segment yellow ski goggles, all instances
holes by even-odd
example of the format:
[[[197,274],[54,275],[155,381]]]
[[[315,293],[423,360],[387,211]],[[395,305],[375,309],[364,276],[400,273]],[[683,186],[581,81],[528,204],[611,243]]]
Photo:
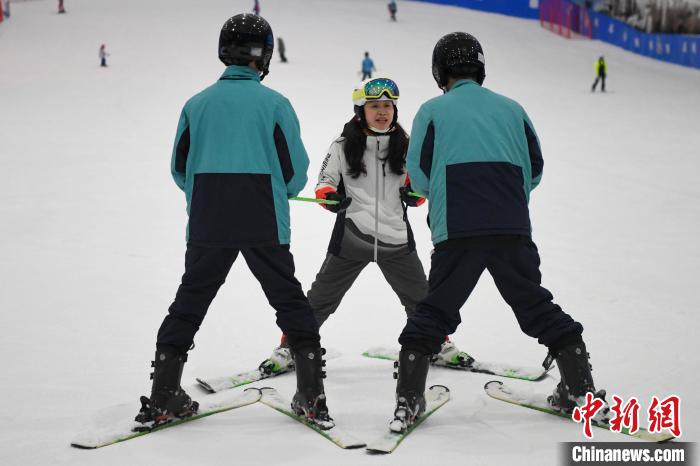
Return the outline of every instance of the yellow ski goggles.
[[[390,100],[394,101],[399,99],[400,95],[398,86],[393,80],[386,78],[377,78],[364,81],[358,88],[354,89],[352,96],[353,102],[356,106],[361,106],[365,104],[367,100]]]

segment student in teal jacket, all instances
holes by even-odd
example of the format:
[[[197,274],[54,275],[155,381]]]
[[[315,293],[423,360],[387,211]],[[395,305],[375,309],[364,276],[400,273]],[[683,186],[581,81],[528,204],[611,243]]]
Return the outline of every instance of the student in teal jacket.
[[[293,409],[324,429],[333,426],[325,402],[320,341],[317,324],[307,300],[294,274],[294,261],[289,249],[290,238],[289,199],[299,193],[307,181],[308,158],[300,137],[299,123],[290,102],[280,94],[262,85],[261,81],[268,72],[274,41],[271,26],[262,18],[251,13],[231,17],[223,26],[219,42],[219,58],[227,67],[217,82],[188,100],[180,116],[171,163],[171,172],[176,183],[185,193],[189,217],[184,275],[174,301],[158,332],[151,398],[142,397],[142,408],[136,420],[143,423],[166,422],[169,418],[189,416],[197,412],[198,406],[180,387],[180,380],[189,349],[211,303],[239,253],[243,256],[276,312],[278,326],[288,337],[290,346],[296,357],[297,391],[293,399]]]
[[[511,307],[522,331],[549,349],[548,362],[555,358],[562,378],[551,398],[552,405],[567,412],[584,403],[586,392],[595,392],[585,345],[581,336],[584,327],[554,303],[552,294],[541,285],[540,257],[531,237],[531,227],[528,205],[530,193],[539,183],[542,177],[543,161],[539,142],[532,123],[521,106],[514,101],[482,87],[485,76],[485,61],[481,44],[467,33],[452,33],[440,38],[433,51],[433,76],[444,94],[425,103],[419,110],[414,120],[406,165],[415,190],[429,199],[429,223],[435,248],[431,258],[428,295],[417,306],[399,338],[403,348],[400,353],[395,418],[390,427],[394,431],[405,431],[425,409],[424,391],[430,355],[439,351],[445,336],[454,333],[461,321],[460,311],[484,271],[488,270],[501,294]]]

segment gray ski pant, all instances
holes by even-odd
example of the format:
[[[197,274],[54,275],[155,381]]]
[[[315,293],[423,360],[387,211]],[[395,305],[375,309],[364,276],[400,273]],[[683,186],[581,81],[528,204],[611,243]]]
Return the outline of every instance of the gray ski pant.
[[[342,299],[361,272],[371,262],[354,260],[340,257],[329,253],[326,258],[311,287],[307,294],[308,299],[317,321],[320,327],[338,307]],[[385,259],[381,259],[376,263],[389,284],[395,292],[409,317],[414,313],[417,304],[427,296],[428,290],[428,283],[421,261],[414,251],[404,255],[398,255]]]

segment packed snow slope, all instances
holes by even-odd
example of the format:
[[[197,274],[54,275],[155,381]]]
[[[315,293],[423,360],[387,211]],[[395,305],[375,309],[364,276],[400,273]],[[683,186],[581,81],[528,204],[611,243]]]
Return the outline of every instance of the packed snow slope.
[[[123,0],[71,0],[65,15],[57,15],[54,0],[14,1],[11,20],[0,25],[0,161],[3,177],[0,204],[0,315],[2,367],[0,374],[0,456],[6,465],[72,465],[297,464],[301,465],[556,464],[559,442],[582,440],[581,426],[488,399],[481,387],[493,377],[434,369],[428,382],[449,385],[454,399],[416,431],[392,456],[378,457],[340,449],[313,432],[262,405],[254,405],[96,451],[77,451],[67,445],[84,421],[103,407],[130,401],[136,414],[139,395],[147,393],[156,332],[176,291],[184,267],[185,199],[170,178],[169,162],[179,111],[187,98],[217,80],[223,69],[216,52],[219,29],[228,17],[253,8],[249,0]],[[445,33],[461,30],[475,34],[485,47],[488,88],[516,99],[526,108],[541,138],[545,164],[543,182],[530,199],[535,239],[542,257],[543,282],[563,308],[583,323],[597,385],[625,398],[638,397],[644,413],[652,396],[681,395],[684,441],[700,438],[699,375],[697,283],[700,270],[700,195],[697,122],[700,105],[700,72],[647,59],[599,42],[563,40],[531,21],[423,3],[399,2],[398,23],[390,22],[384,0],[264,0],[261,12],[287,44],[288,65],[275,58],[264,84],[285,93],[296,108],[311,163],[305,195],[312,195],[317,171],[329,145],[353,113],[350,97],[364,51],[370,52],[380,73],[394,78],[401,87],[400,120],[408,129],[420,103],[439,94],[430,72],[432,46]],[[336,422],[369,440],[383,432],[393,412],[392,364],[359,356],[368,346],[394,345],[405,320],[403,308],[375,265],[369,265],[322,331],[324,345],[343,354],[328,363],[327,395]],[[279,341],[274,314],[243,260],[239,259],[210,309],[185,369],[183,384],[190,385],[196,376],[219,375],[257,367]],[[453,338],[461,348],[482,359],[537,367],[546,350],[522,333],[487,273],[462,311],[463,323]],[[313,204],[293,203],[293,249],[300,281],[307,290],[323,260],[334,217]],[[427,270],[431,246],[423,207],[410,210],[421,258]],[[590,93],[594,60],[603,53],[609,65],[608,94]],[[288,376],[267,382],[291,397],[294,377]],[[537,383],[517,383],[545,395],[557,382],[550,378]],[[101,42],[107,45],[109,68],[100,68],[97,54]],[[612,442],[619,436],[597,430],[595,439]]]

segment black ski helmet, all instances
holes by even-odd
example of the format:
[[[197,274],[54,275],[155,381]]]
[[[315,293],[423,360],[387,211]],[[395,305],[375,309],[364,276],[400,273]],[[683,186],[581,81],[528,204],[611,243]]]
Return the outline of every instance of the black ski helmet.
[[[485,78],[485,61],[482,47],[476,38],[469,34],[462,32],[455,32],[443,36],[436,44],[433,51],[432,62],[432,72],[435,80],[440,88],[444,88],[450,75],[456,76],[474,74],[476,75],[478,84],[482,85]]]
[[[254,61],[261,72],[261,80],[268,74],[270,61],[273,54],[274,44],[272,29],[265,19],[255,14],[239,14],[228,19],[224,24],[220,32],[218,53],[221,61],[226,65],[238,65],[245,66]]]

